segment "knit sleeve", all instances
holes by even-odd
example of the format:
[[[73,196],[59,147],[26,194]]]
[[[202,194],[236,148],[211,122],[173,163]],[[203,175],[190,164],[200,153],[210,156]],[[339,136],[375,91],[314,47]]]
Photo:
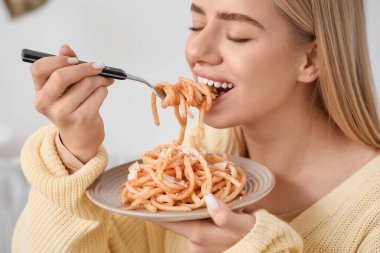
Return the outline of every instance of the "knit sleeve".
[[[227,128],[221,129],[217,129],[207,125],[204,125],[205,137],[201,138],[199,134],[199,130],[197,126],[193,126],[189,127],[185,134],[183,145],[187,146],[191,145],[191,139],[193,140],[196,146],[204,148],[206,152],[213,153],[220,153],[218,154],[226,153],[231,155],[246,156],[247,154],[246,144],[243,135],[243,133],[240,127]]]
[[[49,126],[38,131],[27,140],[21,152],[21,164],[24,174],[31,186],[28,201],[17,223],[14,233],[12,245],[13,252],[110,252],[109,244],[112,221],[110,213],[93,204],[86,196],[85,191],[105,169],[107,161],[107,155],[104,148],[99,149],[96,156],[88,162],[75,174],[69,175],[58,155],[55,146],[55,138],[58,130],[53,126]],[[133,233],[140,234],[138,243],[146,240],[144,225],[134,227]]]
[[[257,252],[283,252],[290,253],[302,252],[303,245],[303,241],[301,237],[290,225],[264,210],[259,210],[254,213],[256,220],[255,225],[249,233],[237,243],[223,253],[234,253]]]
[[[357,251],[359,253],[365,253],[376,252],[380,252],[380,226],[378,226],[370,232],[360,244],[360,245]]]

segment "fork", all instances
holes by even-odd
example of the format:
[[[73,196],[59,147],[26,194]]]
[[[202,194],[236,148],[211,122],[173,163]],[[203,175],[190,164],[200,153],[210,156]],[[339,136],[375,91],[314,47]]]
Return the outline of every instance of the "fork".
[[[127,73],[123,70],[121,69],[108,66],[105,66],[101,73],[99,75],[104,77],[116,79],[120,80],[124,80],[127,79],[137,81],[143,83],[152,89],[156,94],[158,96],[163,100],[166,96],[165,92],[161,89],[150,83],[144,79],[138,76]],[[23,62],[27,62],[32,63],[42,58],[52,56],[56,56],[54,55],[45,53],[27,49],[23,49],[21,54]],[[84,61],[78,61],[78,64],[87,63]]]

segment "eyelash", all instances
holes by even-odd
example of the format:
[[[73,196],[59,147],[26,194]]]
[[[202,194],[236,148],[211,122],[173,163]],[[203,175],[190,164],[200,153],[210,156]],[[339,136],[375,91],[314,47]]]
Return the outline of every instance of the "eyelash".
[[[189,27],[189,30],[193,32],[197,32],[202,30],[204,28],[196,27]]]
[[[228,40],[229,40],[235,43],[242,44],[250,41],[252,39],[246,38],[234,38],[227,34],[226,36]],[[189,27],[189,30],[192,32],[198,32],[202,30],[204,28],[198,27]]]
[[[233,42],[241,44],[245,43],[250,41],[252,39],[246,38],[234,38],[227,34],[227,39]]]

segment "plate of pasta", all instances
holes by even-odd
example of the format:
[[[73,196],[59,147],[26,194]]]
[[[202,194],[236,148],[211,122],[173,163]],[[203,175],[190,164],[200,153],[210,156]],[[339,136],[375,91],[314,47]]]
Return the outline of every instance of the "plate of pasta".
[[[228,162],[223,161],[214,163],[216,173],[211,172],[211,185],[207,185],[207,175],[204,183],[196,182],[203,174],[201,169],[182,173],[183,179],[178,178],[175,169],[166,173],[159,172],[154,174],[152,169],[147,166],[147,173],[140,172],[145,169],[136,168],[137,163],[141,166],[146,158],[126,163],[108,170],[100,176],[88,190],[87,195],[92,202],[109,211],[138,218],[170,222],[200,219],[209,217],[205,204],[202,198],[206,192],[211,191],[219,198],[228,203],[232,211],[249,206],[264,197],[273,189],[275,182],[273,174],[264,166],[252,160],[237,156],[228,156]],[[148,181],[148,178],[159,178],[163,174],[162,187],[154,187],[154,179]],[[218,156],[207,154],[205,160],[212,159],[223,159],[223,156]],[[189,164],[193,157],[183,159],[189,169]],[[241,183],[242,177],[243,172],[245,176],[245,181]],[[196,161],[193,161],[195,168],[199,166]]]
[[[204,198],[208,194],[212,193],[218,198],[228,204],[233,211],[249,206],[264,197],[273,189],[275,182],[273,174],[264,166],[250,159],[226,154],[215,154],[206,152],[202,147],[195,143],[195,136],[190,137],[190,145],[183,145],[184,135],[187,126],[188,116],[195,117],[189,107],[196,107],[199,111],[199,137],[204,138],[203,118],[205,113],[211,109],[213,99],[218,95],[218,91],[207,86],[185,78],[179,78],[179,82],[173,85],[166,82],[159,83],[156,87],[162,88],[166,96],[161,102],[162,108],[174,107],[176,117],[181,127],[178,139],[166,144],[160,145],[147,152],[143,153],[140,160],[131,161],[106,171],[90,186],[86,193],[89,199],[99,206],[112,212],[139,218],[171,222],[209,218]],[[155,94],[152,93],[152,110],[154,117],[154,122],[159,125]]]

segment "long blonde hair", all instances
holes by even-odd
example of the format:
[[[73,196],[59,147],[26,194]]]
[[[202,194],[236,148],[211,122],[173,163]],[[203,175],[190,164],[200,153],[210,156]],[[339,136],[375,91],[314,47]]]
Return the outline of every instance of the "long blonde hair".
[[[316,87],[317,98],[330,118],[341,130],[348,137],[359,142],[380,149],[380,129],[376,102],[368,49],[364,5],[363,0],[274,0],[274,4],[295,28],[299,41],[316,41],[320,66],[320,72]]]

